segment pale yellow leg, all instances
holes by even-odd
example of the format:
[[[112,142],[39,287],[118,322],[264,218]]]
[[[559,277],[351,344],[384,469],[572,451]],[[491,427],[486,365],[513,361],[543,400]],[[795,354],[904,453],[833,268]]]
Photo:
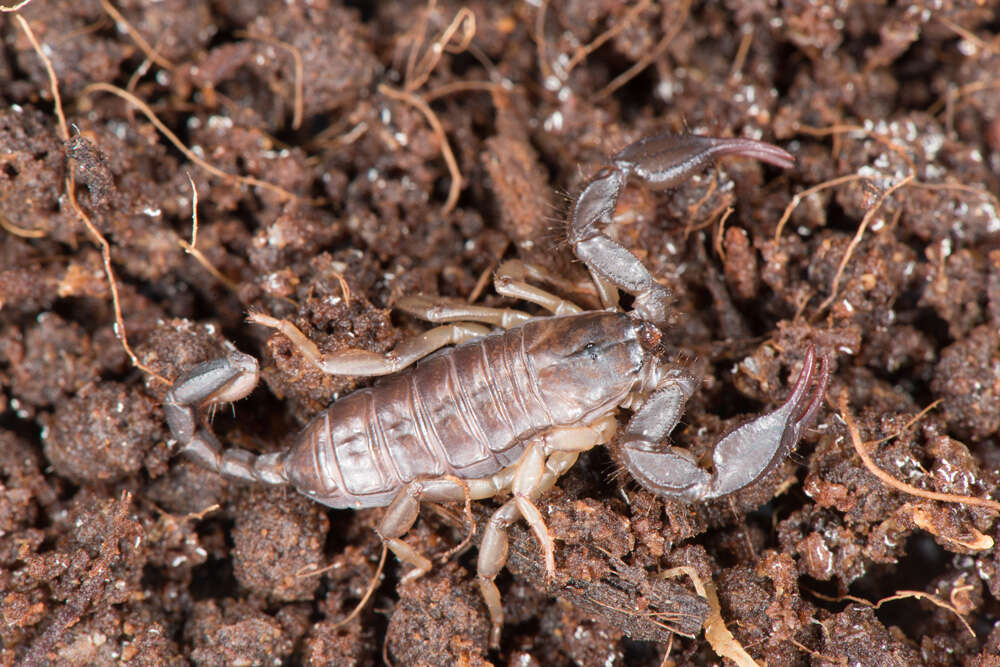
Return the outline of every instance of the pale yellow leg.
[[[291,321],[275,318],[252,310],[248,315],[248,321],[278,330],[288,337],[303,356],[326,374],[335,375],[380,376],[395,373],[448,344],[457,344],[489,334],[490,328],[471,323],[458,323],[434,328],[415,337],[402,342],[393,350],[384,354],[351,348],[328,353],[321,353],[314,342],[307,337]]]
[[[492,624],[491,645],[497,647],[503,622],[503,611],[499,592],[493,580],[506,562],[508,550],[507,527],[522,516],[526,518],[540,544],[548,577],[554,576],[554,547],[542,516],[533,501],[554,485],[559,476],[571,467],[581,452],[610,440],[616,427],[615,415],[607,415],[585,427],[558,427],[545,432],[530,445],[516,464],[492,477],[470,482],[470,488],[473,496],[491,489],[510,487],[515,497],[494,512],[486,527],[480,547],[477,574],[484,601],[490,614]]]

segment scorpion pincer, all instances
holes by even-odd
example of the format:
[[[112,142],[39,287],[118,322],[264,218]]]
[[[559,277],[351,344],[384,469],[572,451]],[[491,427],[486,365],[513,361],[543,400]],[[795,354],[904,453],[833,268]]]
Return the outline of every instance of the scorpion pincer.
[[[636,482],[660,496],[692,502],[724,496],[745,487],[775,468],[816,418],[828,380],[829,362],[809,348],[791,394],[779,408],[734,430],[714,446],[710,473],[687,451],[669,445],[667,439],[700,381],[691,373],[662,361],[650,341],[658,341],[670,296],[636,257],[603,233],[628,178],[634,177],[655,188],[672,187],[724,154],[736,154],[785,168],[794,165],[794,157],[776,146],[748,139],[665,135],[640,140],[621,151],[589,181],[574,204],[568,227],[569,243],[590,272],[605,309],[591,312],[529,283],[526,277],[542,273],[511,261],[498,269],[494,285],[499,294],[536,304],[552,314],[540,317],[512,309],[482,307],[427,297],[406,297],[399,308],[440,325],[382,355],[354,348],[324,354],[290,322],[253,312],[248,320],[283,332],[306,358],[327,374],[388,377],[338,400],[307,424],[292,449],[261,455],[238,449],[223,449],[198,411],[206,407],[244,398],[258,382],[258,361],[233,349],[225,357],[196,366],[178,378],[165,399],[165,412],[174,438],[189,457],[229,478],[273,484],[289,484],[316,501],[335,508],[387,507],[377,529],[385,545],[413,568],[404,579],[416,578],[429,570],[431,561],[401,539],[416,520],[421,501],[443,502],[485,498],[508,492],[512,496],[491,515],[480,544],[476,574],[494,627],[490,640],[496,646],[504,619],[495,579],[507,558],[507,527],[523,517],[539,542],[548,576],[554,573],[553,543],[535,501],[574,463],[581,452],[611,441],[618,430],[617,408],[633,411],[615,445],[616,457]],[[618,309],[618,289],[634,296],[631,312]]]

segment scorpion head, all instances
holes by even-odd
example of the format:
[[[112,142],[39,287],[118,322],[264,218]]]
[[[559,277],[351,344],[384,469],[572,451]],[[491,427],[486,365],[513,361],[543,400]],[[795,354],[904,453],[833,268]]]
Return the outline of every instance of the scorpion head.
[[[538,335],[530,337],[529,348],[524,351],[530,359],[537,391],[546,397],[552,416],[557,419],[575,420],[570,415],[583,413],[596,415],[606,413],[634,388],[636,380],[635,373],[642,365],[647,353],[636,339],[637,332],[633,319],[623,314],[596,311],[565,318],[556,318],[546,323]]]

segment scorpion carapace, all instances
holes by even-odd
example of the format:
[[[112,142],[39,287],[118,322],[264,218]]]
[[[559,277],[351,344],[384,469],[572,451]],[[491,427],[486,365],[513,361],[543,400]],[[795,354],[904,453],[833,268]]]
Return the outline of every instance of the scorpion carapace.
[[[230,478],[288,485],[330,507],[387,507],[377,529],[386,546],[413,568],[404,579],[421,576],[432,564],[402,539],[417,518],[420,501],[442,502],[481,499],[508,492],[512,496],[493,513],[480,543],[477,574],[493,625],[492,643],[497,644],[503,619],[499,592],[493,581],[507,559],[507,526],[523,517],[530,525],[541,547],[547,574],[554,573],[553,545],[536,501],[576,460],[580,452],[611,441],[618,429],[617,408],[633,410],[618,439],[618,457],[633,479],[658,495],[692,502],[730,494],[761,478],[779,463],[817,416],[828,378],[828,361],[808,348],[795,386],[783,406],[734,430],[713,447],[713,472],[703,469],[689,452],[669,445],[667,439],[700,381],[689,372],[666,364],[642,342],[651,327],[665,322],[669,295],[636,257],[603,233],[603,226],[610,224],[618,197],[630,175],[658,189],[675,185],[722,154],[736,154],[788,168],[794,157],[778,147],[753,140],[661,135],[626,146],[586,185],[576,202],[569,223],[569,242],[590,271],[605,309],[589,312],[527,282],[543,272],[514,261],[499,267],[494,284],[499,294],[536,304],[552,314],[538,318],[517,310],[489,308],[425,297],[404,297],[399,308],[440,325],[384,354],[352,349],[324,354],[290,322],[252,311],[249,321],[282,331],[302,354],[327,374],[389,376],[334,403],[307,425],[293,449],[259,456],[240,449],[223,449],[199,415],[201,408],[239,399],[251,391],[259,379],[256,359],[232,349],[224,358],[201,364],[179,377],[165,399],[165,411],[174,437],[189,456]],[[630,313],[617,309],[619,288],[635,296]]]

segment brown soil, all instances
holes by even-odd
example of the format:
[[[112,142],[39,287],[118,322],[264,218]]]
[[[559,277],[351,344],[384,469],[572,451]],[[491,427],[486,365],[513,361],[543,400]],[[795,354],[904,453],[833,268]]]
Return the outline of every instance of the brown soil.
[[[69,127],[63,135],[46,66],[13,14],[0,23],[0,511],[0,664],[320,664],[705,665],[721,662],[699,629],[709,607],[684,578],[662,581],[659,572],[685,564],[716,585],[725,624],[757,663],[772,665],[996,665],[1000,647],[1000,530],[992,507],[930,499],[893,487],[866,469],[836,408],[844,398],[877,466],[902,483],[939,494],[995,497],[1000,469],[1000,16],[990,3],[730,2],[690,8],[683,2],[422,3],[242,2],[36,0],[21,11],[54,71]],[[607,155],[638,138],[663,131],[752,136],[778,143],[798,156],[798,166],[784,172],[733,159],[671,191],[626,190],[613,234],[677,295],[668,349],[705,378],[674,439],[700,456],[729,428],[781,401],[810,343],[834,361],[827,405],[792,457],[765,480],[734,496],[696,507],[662,500],[615,476],[607,451],[589,452],[539,504],[556,541],[557,577],[546,583],[529,533],[514,529],[510,567],[499,578],[507,619],[499,652],[488,649],[489,622],[474,579],[474,548],[404,586],[393,558],[371,604],[349,625],[336,624],[361,598],[381,553],[373,528],[381,511],[330,511],[289,490],[250,489],[173,457],[160,403],[171,380],[193,364],[219,355],[225,339],[262,360],[263,387],[213,422],[224,443],[263,452],[287,446],[309,416],[367,379],[322,377],[282,337],[243,321],[248,308],[292,319],[325,351],[353,346],[383,352],[427,325],[392,311],[396,298],[416,292],[468,299],[501,259],[520,258],[577,281],[585,275],[561,239],[568,202]],[[460,508],[426,508],[407,540],[430,555],[442,555],[465,537]],[[198,165],[107,83],[132,92],[191,152],[230,177]],[[107,241],[124,330],[142,370],[126,355],[96,231]],[[183,251],[192,233],[190,176],[199,194],[197,255]],[[449,42],[432,46],[457,15]],[[479,302],[501,303],[488,287]],[[497,501],[476,506],[480,521]]]

